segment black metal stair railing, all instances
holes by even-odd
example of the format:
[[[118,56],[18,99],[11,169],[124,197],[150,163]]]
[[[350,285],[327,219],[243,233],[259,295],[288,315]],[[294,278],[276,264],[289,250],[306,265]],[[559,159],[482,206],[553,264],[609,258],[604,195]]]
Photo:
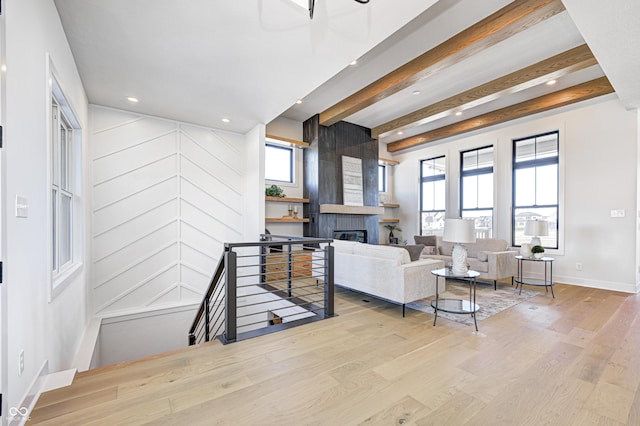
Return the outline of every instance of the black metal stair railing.
[[[194,345],[198,343],[209,341],[220,333],[224,323],[224,284],[226,272],[225,265],[225,256],[223,255],[219,261],[209,286],[189,331],[189,345]]]
[[[333,253],[332,240],[283,236],[263,235],[260,242],[240,243],[225,243],[225,250],[189,331],[189,345],[217,339],[227,343],[334,316]]]

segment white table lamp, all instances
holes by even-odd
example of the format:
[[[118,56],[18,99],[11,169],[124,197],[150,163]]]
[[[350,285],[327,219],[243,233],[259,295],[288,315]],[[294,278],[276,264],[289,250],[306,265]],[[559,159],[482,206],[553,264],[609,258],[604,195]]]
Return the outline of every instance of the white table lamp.
[[[467,259],[467,253],[466,248],[461,244],[476,242],[474,220],[464,219],[457,219],[446,219],[444,228],[443,241],[451,242],[455,243],[452,252],[452,273],[459,275],[463,275],[468,272]]]
[[[525,224],[525,228],[524,233],[525,236],[533,236],[530,242],[532,246],[538,245],[542,245],[539,237],[549,235],[548,230],[548,222],[545,220],[527,220]]]

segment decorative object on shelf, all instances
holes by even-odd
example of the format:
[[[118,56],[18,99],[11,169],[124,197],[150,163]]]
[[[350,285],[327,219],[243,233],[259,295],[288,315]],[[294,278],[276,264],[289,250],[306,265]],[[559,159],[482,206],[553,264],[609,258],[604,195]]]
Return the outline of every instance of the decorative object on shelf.
[[[286,197],[282,188],[274,184],[265,188],[265,195],[267,196],[283,198]]]
[[[397,239],[394,239],[394,235],[393,232],[394,230],[401,231],[402,231],[397,225],[393,224],[388,224],[383,227],[388,230],[389,230],[389,234],[388,239],[389,244],[397,244]]]
[[[532,245],[529,243],[522,243],[521,246],[520,250],[520,254],[524,257],[531,257],[532,253],[531,254],[531,249]]]
[[[531,251],[535,259],[541,259],[544,255],[544,247],[540,245],[533,245],[535,246],[531,247]]]
[[[293,216],[294,218],[298,218],[298,208],[299,207],[295,206],[293,208]]]
[[[444,228],[443,241],[452,242],[454,243],[452,254],[452,272],[455,274],[465,274],[468,272],[467,255],[467,251],[463,244],[468,243],[473,243],[476,241],[475,236],[475,225],[474,220],[458,218],[456,219],[446,219]]]
[[[524,236],[533,236],[530,242],[532,246],[541,245],[541,241],[539,237],[549,235],[548,228],[548,221],[544,220],[531,219],[526,221],[525,225]]]
[[[288,216],[291,217],[292,217],[292,206],[290,203],[288,206]]]

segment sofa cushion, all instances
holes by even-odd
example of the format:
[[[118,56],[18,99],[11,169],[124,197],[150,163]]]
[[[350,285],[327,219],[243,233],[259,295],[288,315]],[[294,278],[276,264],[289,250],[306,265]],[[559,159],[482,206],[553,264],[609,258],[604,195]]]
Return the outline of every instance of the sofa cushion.
[[[361,256],[375,257],[390,260],[395,260],[398,265],[412,262],[408,251],[400,247],[366,244],[358,243],[360,244],[354,245],[353,254]]]
[[[488,253],[485,251],[480,251],[477,253],[477,257],[478,261],[485,262],[488,260]]]
[[[337,253],[345,253],[352,254],[355,246],[362,243],[352,241],[340,240],[336,240],[334,239],[332,244],[334,247],[334,252]]]
[[[422,253],[424,255],[437,255],[439,254],[437,246],[424,246]]]
[[[495,252],[506,251],[508,248],[507,241],[503,239],[497,238],[477,238],[475,245],[479,251],[480,250],[490,252]]]
[[[410,258],[411,261],[415,261],[419,259],[421,254],[424,247],[424,245],[422,244],[410,245],[397,245],[393,244],[395,245],[390,245],[396,247],[401,247],[405,249],[409,252]]]
[[[479,272],[484,273],[488,272],[488,262],[484,261],[480,261],[476,258],[467,257],[467,262],[469,265],[470,269]]]
[[[415,235],[414,238],[415,244],[422,244],[425,246],[436,246],[437,244],[435,235],[425,235],[421,236]]]

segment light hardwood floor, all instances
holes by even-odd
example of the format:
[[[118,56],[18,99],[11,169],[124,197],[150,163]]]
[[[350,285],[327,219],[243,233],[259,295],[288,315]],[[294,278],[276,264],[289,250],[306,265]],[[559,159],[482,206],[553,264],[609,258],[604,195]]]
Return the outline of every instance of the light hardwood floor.
[[[71,386],[42,395],[28,424],[74,425],[100,424],[109,425],[141,424],[164,425],[353,425],[357,424],[452,425],[640,425],[640,296],[565,285],[556,285],[556,300],[545,292],[479,323],[480,332],[475,333],[473,327],[441,319],[434,328],[431,315],[408,309],[406,318],[401,317],[401,307],[345,290],[336,291],[337,317],[225,346],[215,343],[79,374]]]

